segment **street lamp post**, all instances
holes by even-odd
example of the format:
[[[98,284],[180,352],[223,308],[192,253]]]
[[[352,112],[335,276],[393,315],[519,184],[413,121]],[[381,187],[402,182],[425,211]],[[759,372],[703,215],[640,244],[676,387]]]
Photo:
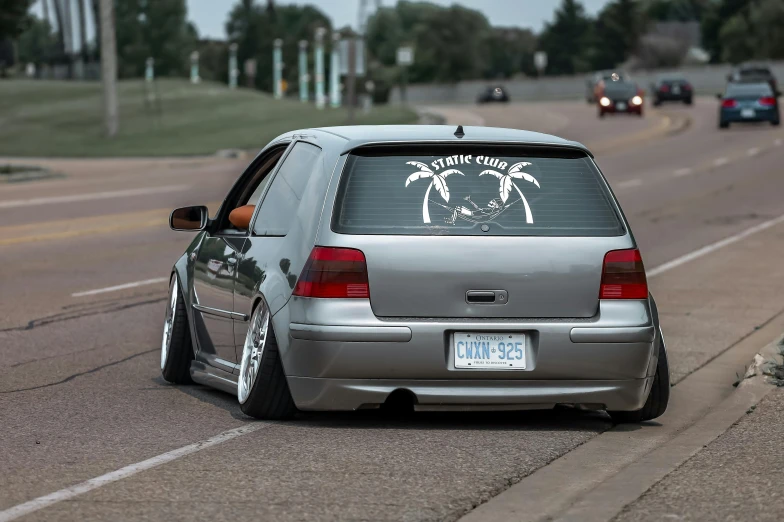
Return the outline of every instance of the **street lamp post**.
[[[341,39],[340,33],[334,32],[332,35],[331,62],[330,71],[330,81],[329,85],[330,101],[331,107],[336,108],[340,107],[341,103],[340,82],[340,62],[339,47]]]
[[[237,57],[238,43],[232,43],[229,47],[229,88],[233,90],[237,88],[239,72],[238,67],[237,61]]]
[[[284,42],[279,38],[274,40],[273,61],[273,83],[274,81],[273,90],[275,99],[282,99],[282,43]]]
[[[192,84],[197,84],[200,82],[199,69],[199,51],[193,51],[190,58],[191,60],[191,72],[190,79]]]
[[[324,72],[324,54],[323,41],[326,29],[322,27],[316,29],[315,36],[316,43],[315,46],[315,66],[316,70],[315,75],[315,87],[316,105],[318,109],[323,109],[325,105]]]
[[[299,80],[300,100],[304,103],[308,102],[309,94],[309,79],[307,57],[307,52],[308,42],[302,39],[299,43]]]

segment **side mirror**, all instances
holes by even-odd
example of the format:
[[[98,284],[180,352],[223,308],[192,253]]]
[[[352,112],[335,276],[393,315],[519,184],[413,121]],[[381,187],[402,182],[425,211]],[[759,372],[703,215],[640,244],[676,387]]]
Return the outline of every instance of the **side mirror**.
[[[718,94],[717,92],[716,97],[718,100],[722,100],[723,98],[723,94],[719,93]]]
[[[208,210],[206,206],[191,206],[175,209],[170,216],[169,223],[172,230],[181,231],[198,231],[202,230],[207,226],[208,220]]]

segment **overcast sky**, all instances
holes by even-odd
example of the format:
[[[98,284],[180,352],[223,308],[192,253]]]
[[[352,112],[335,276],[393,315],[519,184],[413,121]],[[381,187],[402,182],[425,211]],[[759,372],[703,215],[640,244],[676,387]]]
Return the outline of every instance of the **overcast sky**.
[[[539,32],[545,23],[552,19],[555,8],[560,4],[562,0],[429,0],[430,2],[446,6],[453,4],[459,4],[483,12],[492,25],[527,27]],[[196,26],[200,36],[209,38],[222,39],[226,38],[224,26],[229,12],[238,0],[187,0],[189,18]],[[334,26],[341,27],[348,25],[357,26],[360,0],[277,0],[277,4],[309,4],[317,6],[331,18]],[[594,16],[608,0],[581,0],[587,12]],[[41,1],[38,0],[33,9],[41,17]],[[381,6],[392,6],[396,0],[381,0]],[[93,34],[91,19],[88,19],[88,33],[91,38]],[[376,0],[368,0],[368,5],[375,5]],[[266,0],[256,0],[263,4]]]

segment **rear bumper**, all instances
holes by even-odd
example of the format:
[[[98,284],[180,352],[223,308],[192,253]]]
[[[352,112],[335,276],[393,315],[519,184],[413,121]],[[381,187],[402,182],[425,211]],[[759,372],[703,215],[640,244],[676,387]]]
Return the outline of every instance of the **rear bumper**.
[[[598,314],[588,319],[493,319],[471,318],[460,319],[380,318],[375,316],[368,301],[356,299],[310,299],[294,297],[273,319],[286,376],[325,379],[383,379],[409,381],[445,380],[450,381],[619,381],[643,379],[650,376],[658,328],[654,323],[648,301],[600,301]],[[454,366],[453,337],[456,332],[499,334],[525,334],[526,369],[509,370],[502,368],[462,369]]]
[[[754,117],[743,117],[740,109],[725,109],[720,112],[720,121],[729,123],[746,122],[769,122],[779,120],[779,111],[774,108],[769,109],[754,109],[755,113]]]
[[[415,409],[437,411],[503,410],[551,408],[558,404],[579,405],[599,409],[626,411],[641,409],[645,402],[651,379],[582,381],[578,380],[547,381],[531,380],[526,381],[512,380],[449,380],[363,379],[334,379],[295,377],[288,377],[289,387],[297,407],[303,410],[353,410],[379,407],[394,390],[405,390],[413,394]]]

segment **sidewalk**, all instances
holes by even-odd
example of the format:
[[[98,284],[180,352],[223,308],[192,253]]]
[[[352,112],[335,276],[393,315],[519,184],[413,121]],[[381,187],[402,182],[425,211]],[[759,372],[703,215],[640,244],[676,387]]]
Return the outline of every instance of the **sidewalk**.
[[[782,492],[782,471],[784,467],[784,387],[773,388],[760,402],[727,431],[625,508],[614,520],[619,522],[673,520],[691,521],[734,520],[779,521],[784,519],[784,496]],[[781,354],[784,348],[780,343],[777,348]]]

